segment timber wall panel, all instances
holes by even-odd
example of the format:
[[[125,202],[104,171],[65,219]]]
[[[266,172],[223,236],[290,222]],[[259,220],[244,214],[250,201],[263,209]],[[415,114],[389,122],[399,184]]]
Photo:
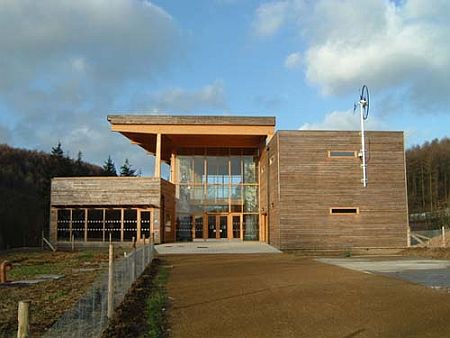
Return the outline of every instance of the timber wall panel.
[[[277,135],[275,135],[263,151],[260,160],[260,191],[260,213],[267,213],[269,244],[279,248],[283,245],[281,244],[280,230],[278,184],[278,150],[277,152],[278,142]]]
[[[281,229],[280,238],[281,249],[321,249],[363,247],[401,247],[406,245],[407,233],[407,210],[403,138],[403,132],[367,132],[367,141],[369,153],[368,171],[368,185],[365,189],[361,183],[362,171],[359,157],[341,158],[328,158],[328,151],[360,151],[360,132],[296,131],[283,131],[277,133],[280,152],[280,225]],[[329,211],[330,207],[359,207],[359,214],[351,215],[331,215]]]
[[[62,178],[53,178],[51,185],[51,205],[60,207],[69,206],[120,206],[149,205],[159,207],[160,203],[161,179],[152,177],[66,177]]]

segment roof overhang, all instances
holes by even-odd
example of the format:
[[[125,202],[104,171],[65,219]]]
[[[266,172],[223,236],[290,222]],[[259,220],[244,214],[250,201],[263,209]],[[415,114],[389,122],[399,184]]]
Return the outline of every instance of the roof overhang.
[[[153,154],[156,150],[156,142],[157,134],[161,134],[161,158],[167,162],[176,148],[183,147],[258,147],[265,143],[266,139],[270,139],[275,132],[275,117],[249,117],[227,116],[199,116],[123,115],[109,115],[108,120],[111,124],[112,131],[119,132],[136,144]]]

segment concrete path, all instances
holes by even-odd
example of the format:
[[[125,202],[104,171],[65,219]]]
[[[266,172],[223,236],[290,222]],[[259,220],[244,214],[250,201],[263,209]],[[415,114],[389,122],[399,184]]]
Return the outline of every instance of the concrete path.
[[[435,288],[450,288],[450,260],[442,260],[406,257],[356,257],[354,258],[319,258],[317,261],[338,266],[349,269],[370,273],[378,274],[401,279]]]
[[[172,337],[252,337],[319,337],[323,338],[378,337],[448,337],[450,330],[450,293],[443,290],[436,290],[396,279],[347,269],[319,262],[313,259],[286,254],[271,255],[196,255],[160,256],[169,271],[168,289],[169,303],[169,325]]]
[[[276,253],[282,253],[279,250],[265,243],[258,242],[225,240],[227,241],[215,240],[210,241],[203,241],[185,242],[171,243],[156,245],[155,249],[157,253],[162,255],[185,254],[237,254]]]

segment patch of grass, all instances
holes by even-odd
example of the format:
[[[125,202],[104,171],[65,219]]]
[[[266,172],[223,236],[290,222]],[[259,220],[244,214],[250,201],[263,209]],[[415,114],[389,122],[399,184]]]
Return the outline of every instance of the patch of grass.
[[[95,256],[94,252],[88,251],[83,251],[78,254],[77,259],[81,261],[91,261],[93,260]]]
[[[8,279],[22,279],[34,277],[34,276],[44,274],[55,274],[55,264],[41,264],[39,265],[19,265],[13,266],[13,269],[9,271],[8,275]]]
[[[169,275],[168,268],[161,266],[156,277],[154,279],[152,291],[147,301],[147,311],[148,333],[144,336],[154,338],[166,337],[167,334],[164,328],[165,320],[165,313],[168,300],[167,292],[165,286],[167,282]]]

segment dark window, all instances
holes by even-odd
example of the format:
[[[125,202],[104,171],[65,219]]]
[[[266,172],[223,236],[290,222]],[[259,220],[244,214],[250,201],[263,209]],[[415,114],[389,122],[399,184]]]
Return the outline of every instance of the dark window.
[[[359,212],[359,208],[355,207],[332,207],[334,208],[330,208],[330,213],[333,214],[358,214]]]
[[[328,151],[329,157],[356,157],[356,152],[354,151]]]

